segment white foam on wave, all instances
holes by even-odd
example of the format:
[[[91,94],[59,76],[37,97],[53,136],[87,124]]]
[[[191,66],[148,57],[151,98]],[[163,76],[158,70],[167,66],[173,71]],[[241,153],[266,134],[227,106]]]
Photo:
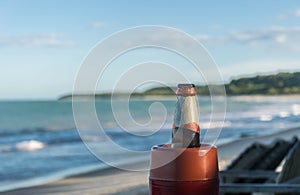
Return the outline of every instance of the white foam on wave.
[[[45,144],[39,141],[35,140],[30,140],[28,141],[23,141],[16,144],[16,149],[23,151],[33,151],[41,149],[45,147]]]
[[[219,121],[215,122],[200,122],[200,127],[204,129],[211,129],[220,128],[229,127],[231,126],[231,122],[227,121],[223,122],[224,121]]]
[[[261,121],[271,121],[273,119],[272,115],[264,114],[265,115],[261,115],[259,119]]]
[[[300,115],[300,105],[298,104],[293,104],[292,107],[293,115],[297,116]]]
[[[279,117],[284,118],[291,116],[290,115],[290,113],[288,112],[282,111],[279,113]]]

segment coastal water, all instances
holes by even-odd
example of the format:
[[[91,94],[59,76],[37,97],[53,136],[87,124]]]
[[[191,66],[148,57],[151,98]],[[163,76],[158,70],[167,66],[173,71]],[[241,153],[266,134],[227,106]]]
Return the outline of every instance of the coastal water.
[[[71,101],[0,101],[0,191],[44,183],[71,175],[95,169],[103,168],[108,166],[90,153],[83,143],[77,131],[73,116]],[[277,131],[283,131],[289,128],[300,126],[300,96],[251,97],[247,96],[227,97],[227,111],[224,123],[210,123],[210,97],[203,97],[199,100],[200,110],[200,123],[202,134],[219,127],[223,128],[218,140],[218,144],[232,141],[244,137],[271,134]],[[111,103],[109,99],[100,99],[95,101],[95,107],[101,124],[104,128],[106,134],[119,145],[130,150],[143,151],[149,150],[153,145],[170,142],[170,138],[173,112],[175,99],[162,99],[158,100],[144,99],[135,99],[131,100],[128,107],[132,118],[141,123],[149,121],[149,106],[155,102],[160,102],[166,109],[166,119],[162,129],[148,136],[136,136],[124,131],[119,127],[111,108]],[[111,154],[114,159],[120,163],[130,162],[131,158],[118,158],[120,154]],[[91,134],[90,143],[98,143],[102,141],[98,136]],[[92,132],[94,128],[86,118],[86,128]],[[115,111],[122,114],[128,114],[127,110],[121,109]],[[110,152],[108,147],[103,141],[103,150]],[[216,114],[217,121],[222,119],[221,115]],[[134,131],[143,131],[140,127]],[[221,109],[216,108],[217,112],[221,112]],[[145,128],[145,131],[152,131]]]

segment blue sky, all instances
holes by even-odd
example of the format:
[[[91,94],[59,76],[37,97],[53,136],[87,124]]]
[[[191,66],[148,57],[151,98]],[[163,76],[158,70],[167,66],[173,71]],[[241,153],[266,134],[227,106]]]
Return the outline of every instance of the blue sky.
[[[164,25],[180,29],[195,37],[206,47],[218,65],[225,82],[232,78],[243,75],[281,71],[293,71],[300,70],[300,1],[260,1],[256,0],[246,1],[163,1],[156,0],[152,1],[77,1],[29,0],[25,1],[1,0],[0,5],[0,74],[1,89],[0,99],[23,99],[56,98],[61,95],[72,91],[74,80],[82,62],[88,53],[97,43],[113,33],[123,29],[141,25]]]

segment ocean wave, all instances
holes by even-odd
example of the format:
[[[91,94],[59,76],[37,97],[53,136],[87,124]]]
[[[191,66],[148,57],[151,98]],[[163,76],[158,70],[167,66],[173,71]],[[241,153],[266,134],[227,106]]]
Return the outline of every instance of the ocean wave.
[[[6,136],[21,135],[37,133],[57,132],[62,131],[74,130],[76,128],[56,128],[38,127],[34,127],[32,128],[14,129],[0,129],[0,135],[1,137]]]
[[[42,128],[30,128],[28,129],[22,129],[18,130],[12,129],[0,129],[0,135],[1,137],[10,136],[18,135],[29,134],[37,132],[42,132],[47,131],[46,129]]]
[[[22,152],[30,151],[34,151],[43,148],[47,146],[54,145],[68,144],[72,143],[83,142],[75,129],[55,131],[42,129],[38,131],[26,131],[26,133],[23,131],[6,133],[3,137],[0,133],[0,153],[12,152],[17,151],[24,151]]]
[[[10,131],[0,131],[0,145],[3,144],[9,144],[16,143],[29,140],[38,140],[48,145],[59,144],[64,143],[77,142],[81,141],[81,139],[76,130],[76,129],[53,130],[43,129],[28,129],[30,130]]]
[[[6,145],[0,145],[0,153],[4,153],[12,151],[14,148],[14,146]]]

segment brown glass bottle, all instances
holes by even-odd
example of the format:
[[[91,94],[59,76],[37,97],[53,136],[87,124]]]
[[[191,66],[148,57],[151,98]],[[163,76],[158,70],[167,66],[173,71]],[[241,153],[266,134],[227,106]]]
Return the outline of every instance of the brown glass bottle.
[[[200,130],[198,122],[198,116],[196,96],[196,92],[195,85],[191,84],[179,84],[176,93],[177,97],[177,101],[175,110],[174,115],[174,121],[172,129],[172,148],[189,148],[200,147]]]

